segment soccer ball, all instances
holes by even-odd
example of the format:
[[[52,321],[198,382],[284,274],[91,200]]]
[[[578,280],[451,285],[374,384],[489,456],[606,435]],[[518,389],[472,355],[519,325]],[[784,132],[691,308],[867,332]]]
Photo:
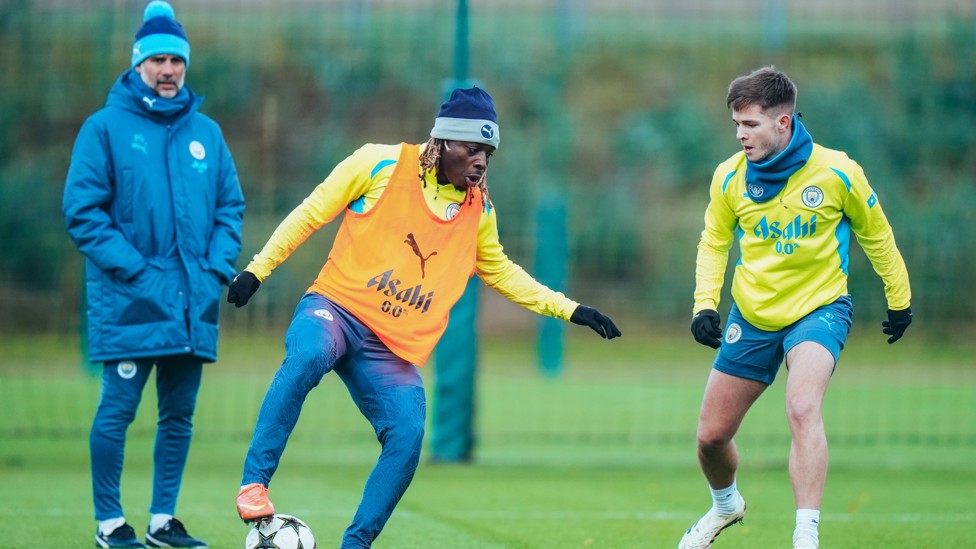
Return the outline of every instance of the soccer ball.
[[[272,518],[255,522],[248,532],[244,545],[244,549],[316,549],[316,543],[311,530],[303,521],[293,516],[282,514],[275,514]]]

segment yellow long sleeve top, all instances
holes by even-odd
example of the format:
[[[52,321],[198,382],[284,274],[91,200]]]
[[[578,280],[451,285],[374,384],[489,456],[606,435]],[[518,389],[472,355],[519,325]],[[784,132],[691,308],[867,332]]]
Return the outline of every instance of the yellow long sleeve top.
[[[911,294],[908,273],[887,219],[860,166],[845,154],[815,144],[807,163],[791,176],[777,197],[765,202],[755,202],[747,195],[745,178],[747,161],[743,152],[737,153],[717,167],[710,186],[710,201],[705,214],[705,225],[698,248],[694,313],[707,309],[717,309],[730,250],[735,240],[739,243],[740,259],[734,270],[731,292],[734,301],[745,319],[760,329],[777,330],[848,293],[848,256],[851,231],[883,282],[889,308],[897,311],[910,306]]]
[[[337,165],[333,170],[278,226],[260,252],[254,256],[246,269],[263,282],[283,262],[314,232],[333,220],[346,209],[364,213],[373,207],[385,189],[400,154],[401,145],[366,144]],[[496,213],[490,205],[483,210],[479,225],[476,267],[476,274],[489,286],[510,300],[534,312],[566,320],[570,318],[578,303],[540,283],[507,257],[499,240]],[[422,185],[426,203],[434,214],[445,220],[451,219],[458,204],[466,198],[466,193],[450,185],[438,185],[435,172],[424,174],[425,186],[418,177],[417,185]]]

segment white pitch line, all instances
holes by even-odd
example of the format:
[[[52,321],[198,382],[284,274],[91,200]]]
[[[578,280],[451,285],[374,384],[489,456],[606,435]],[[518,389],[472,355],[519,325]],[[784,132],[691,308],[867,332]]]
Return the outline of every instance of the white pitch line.
[[[635,520],[639,521],[692,520],[699,518],[698,514],[664,511],[625,511],[603,512],[536,511],[521,512],[474,510],[470,511],[449,513],[449,517],[465,519],[514,520]],[[953,523],[960,522],[976,522],[976,513],[825,513],[822,520],[857,522],[863,521],[876,522],[916,523],[927,522]],[[766,519],[779,518],[780,514],[750,512],[748,517]]]

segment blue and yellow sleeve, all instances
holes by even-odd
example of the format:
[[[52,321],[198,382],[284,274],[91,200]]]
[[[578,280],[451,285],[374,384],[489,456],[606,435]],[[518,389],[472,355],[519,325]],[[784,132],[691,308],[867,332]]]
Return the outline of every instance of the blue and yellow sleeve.
[[[487,285],[511,301],[533,312],[565,320],[569,320],[578,303],[566,297],[563,293],[552,290],[535,279],[521,267],[510,260],[505,253],[498,236],[496,211],[493,209],[483,211],[479,232],[478,256],[476,266],[476,273]]]
[[[869,184],[860,166],[855,163],[848,173],[850,189],[844,208],[845,215],[851,220],[851,228],[874,269],[884,283],[884,288],[889,310],[903,310],[911,305],[911,292],[907,267],[895,241],[893,231],[878,200],[877,196]]]
[[[726,186],[735,173],[735,167],[730,161],[719,165],[714,174],[709,189],[709,202],[704,217],[704,227],[699,241],[696,263],[696,287],[694,295],[694,304],[692,315],[707,309],[718,310],[728,260],[728,253],[733,246],[738,220],[726,197]]]

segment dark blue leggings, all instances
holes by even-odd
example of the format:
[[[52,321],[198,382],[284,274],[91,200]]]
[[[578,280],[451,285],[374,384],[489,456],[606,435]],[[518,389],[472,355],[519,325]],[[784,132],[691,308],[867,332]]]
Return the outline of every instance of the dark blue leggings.
[[[244,466],[242,485],[255,482],[268,485],[278,465],[288,439],[297,422],[306,396],[328,372],[335,371],[345,385],[362,414],[369,420],[382,447],[381,454],[365,485],[364,494],[352,523],[343,536],[342,549],[368,548],[381,531],[412,479],[419,462],[426,416],[426,403],[422,379],[416,366],[396,356],[365,326],[349,313],[320,294],[308,293],[299,302],[285,338],[286,357],[275,375],[262,403]]]

